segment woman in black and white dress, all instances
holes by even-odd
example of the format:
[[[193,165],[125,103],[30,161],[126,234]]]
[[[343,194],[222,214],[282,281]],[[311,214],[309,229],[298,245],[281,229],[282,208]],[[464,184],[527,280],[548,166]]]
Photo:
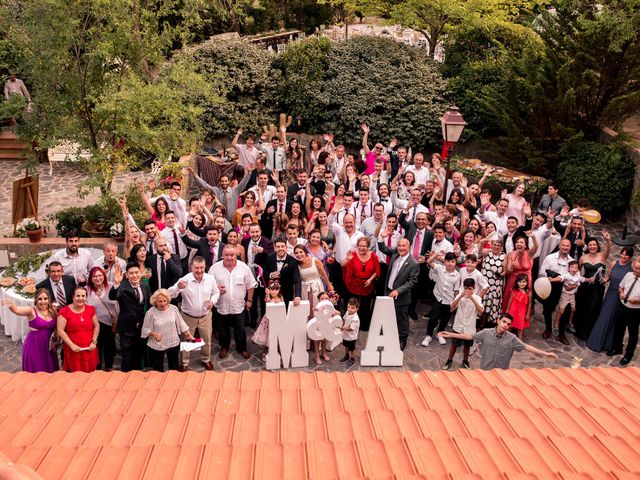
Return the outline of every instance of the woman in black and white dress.
[[[496,324],[499,316],[502,310],[503,287],[505,271],[504,265],[506,256],[503,251],[503,241],[500,239],[496,239],[491,242],[491,248],[484,258],[482,264],[481,273],[487,280],[489,286],[483,301],[485,312],[485,326]]]

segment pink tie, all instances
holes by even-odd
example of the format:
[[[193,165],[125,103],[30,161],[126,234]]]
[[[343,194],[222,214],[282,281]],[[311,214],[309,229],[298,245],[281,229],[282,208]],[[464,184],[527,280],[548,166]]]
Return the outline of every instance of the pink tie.
[[[418,259],[420,255],[421,241],[421,235],[422,231],[418,230],[415,237],[413,249],[412,254],[414,258]]]

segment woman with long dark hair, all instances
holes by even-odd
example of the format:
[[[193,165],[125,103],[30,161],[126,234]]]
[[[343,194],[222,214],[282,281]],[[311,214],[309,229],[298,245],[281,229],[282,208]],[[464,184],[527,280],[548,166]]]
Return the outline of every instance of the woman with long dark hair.
[[[101,267],[95,266],[90,270],[87,283],[88,296],[87,297],[87,304],[94,307],[99,324],[99,330],[97,347],[98,351],[99,362],[98,369],[104,367],[106,371],[112,371],[116,351],[115,336],[119,311],[119,303],[108,298],[109,285],[106,273]]]

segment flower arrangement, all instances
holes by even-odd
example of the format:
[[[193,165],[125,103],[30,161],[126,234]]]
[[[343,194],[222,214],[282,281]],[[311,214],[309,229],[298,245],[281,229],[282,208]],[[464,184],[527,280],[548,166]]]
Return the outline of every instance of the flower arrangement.
[[[124,226],[120,223],[114,223],[110,228],[109,232],[110,236],[116,238],[120,238],[124,236]]]
[[[175,181],[177,181],[173,175],[170,175],[160,179],[159,184],[159,188],[163,190],[168,190],[171,188],[171,184]]]
[[[29,217],[24,219],[17,225],[17,229],[19,232],[34,231],[42,228],[41,224],[33,217]]]

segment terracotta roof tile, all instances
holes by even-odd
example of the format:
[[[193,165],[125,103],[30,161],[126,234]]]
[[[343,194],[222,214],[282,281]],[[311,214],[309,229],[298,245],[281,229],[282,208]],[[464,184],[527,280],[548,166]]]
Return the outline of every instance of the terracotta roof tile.
[[[493,479],[627,479],[640,477],[640,369],[593,368],[581,369],[429,372],[373,371],[349,373],[254,372],[158,373],[152,372],[72,374],[0,374],[0,449],[6,457],[46,478],[141,478],[168,479],[172,478],[229,479],[258,477],[272,479],[378,478]]]

